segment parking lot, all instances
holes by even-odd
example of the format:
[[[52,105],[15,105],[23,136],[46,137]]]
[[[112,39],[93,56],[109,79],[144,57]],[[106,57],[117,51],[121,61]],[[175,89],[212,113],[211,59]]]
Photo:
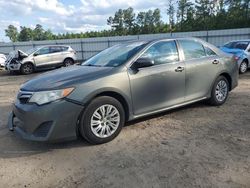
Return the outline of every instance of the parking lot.
[[[82,140],[73,141],[64,143],[38,143],[23,140],[13,133],[8,131],[7,126],[8,115],[11,110],[11,105],[21,84],[27,80],[41,73],[26,76],[20,75],[9,75],[4,71],[0,71],[0,177],[1,187],[129,187],[229,187],[250,187],[250,72],[240,76],[238,87],[230,93],[228,101],[223,106],[217,107],[208,106],[203,102],[128,123],[119,136],[112,142],[102,145],[93,146]]]

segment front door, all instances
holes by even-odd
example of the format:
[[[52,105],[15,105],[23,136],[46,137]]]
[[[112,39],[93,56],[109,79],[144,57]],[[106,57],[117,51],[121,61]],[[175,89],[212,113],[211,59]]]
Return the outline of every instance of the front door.
[[[136,71],[129,70],[129,74],[134,114],[137,115],[148,113],[166,108],[175,105],[182,103],[184,101],[185,89],[185,64],[179,61],[179,56],[175,40],[169,40],[167,41],[162,41],[155,43],[144,52],[139,58],[149,58],[154,61],[154,65],[150,67],[141,68]]]
[[[35,64],[37,67],[41,67],[49,65],[52,60],[50,54],[50,48],[48,47],[44,47],[38,50],[38,51],[34,53],[34,60]]]

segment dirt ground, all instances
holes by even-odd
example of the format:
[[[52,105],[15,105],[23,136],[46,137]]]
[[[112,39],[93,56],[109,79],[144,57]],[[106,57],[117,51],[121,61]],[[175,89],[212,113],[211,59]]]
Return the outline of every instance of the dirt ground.
[[[39,73],[29,76],[9,75],[0,70],[0,187],[137,187],[188,187],[192,188],[197,187],[250,187],[250,71],[244,75],[240,76],[239,85],[235,90],[231,92],[228,101],[222,107],[214,107],[208,106],[204,103],[193,104],[186,107],[129,123],[124,128],[119,136],[113,141],[103,145],[93,146],[81,140],[63,143],[49,144],[32,142],[23,140],[7,129],[7,121],[8,115],[11,110],[11,105],[21,84]]]

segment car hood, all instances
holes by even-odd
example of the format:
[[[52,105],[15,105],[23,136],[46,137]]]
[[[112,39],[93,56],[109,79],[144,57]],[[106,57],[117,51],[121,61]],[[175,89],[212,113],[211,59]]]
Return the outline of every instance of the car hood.
[[[73,87],[78,84],[97,79],[106,75],[114,68],[110,67],[104,67],[84,66],[73,66],[66,68],[62,68],[58,70],[52,71],[49,72],[36,77],[33,79],[23,84],[21,88],[22,91],[39,91],[52,90],[65,88],[69,87]]]

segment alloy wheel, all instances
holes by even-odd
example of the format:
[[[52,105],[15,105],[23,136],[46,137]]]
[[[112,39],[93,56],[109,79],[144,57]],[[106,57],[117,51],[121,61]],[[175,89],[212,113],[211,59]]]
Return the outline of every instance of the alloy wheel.
[[[245,73],[246,72],[248,67],[246,62],[244,61],[243,61],[240,66],[240,71],[241,73]]]
[[[119,127],[121,116],[120,118],[120,114],[118,110],[115,106],[108,104],[101,106],[95,110],[91,118],[91,130],[95,136],[99,137],[100,138],[105,138],[109,137],[113,134],[114,134],[118,127]]]
[[[33,72],[33,66],[30,64],[24,64],[22,69],[24,70],[22,71],[26,74],[29,74]]]
[[[216,88],[215,92],[216,96],[216,98],[219,102],[223,102],[227,97],[228,93],[228,86],[225,80],[220,80],[217,85]]]

